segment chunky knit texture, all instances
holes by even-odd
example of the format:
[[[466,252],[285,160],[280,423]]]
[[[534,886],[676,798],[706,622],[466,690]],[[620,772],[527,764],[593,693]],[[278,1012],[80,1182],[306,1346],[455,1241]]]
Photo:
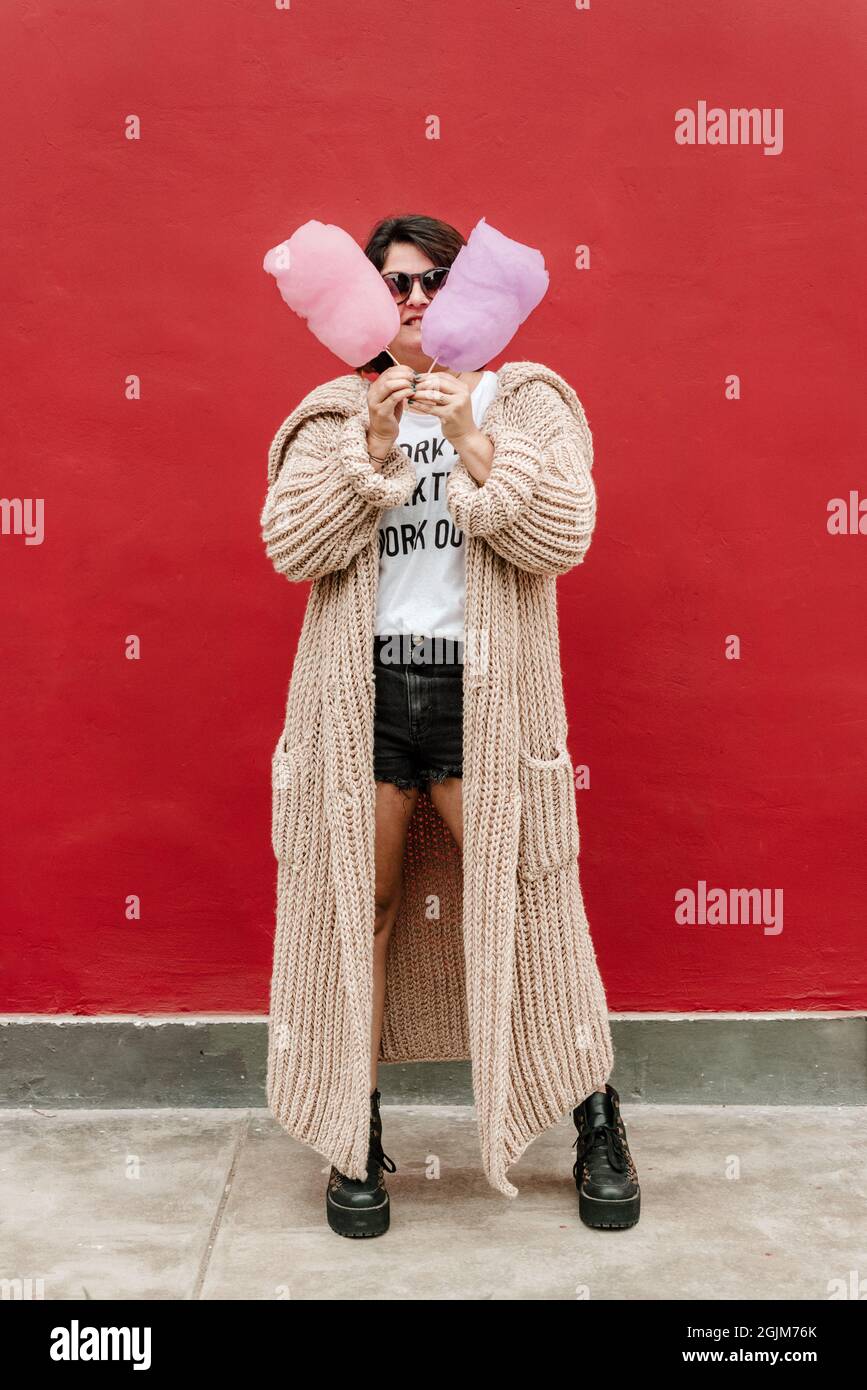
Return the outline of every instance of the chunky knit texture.
[[[583,408],[566,380],[540,363],[505,363],[483,427],[494,443],[493,469],[480,487],[459,461],[446,482],[449,511],[466,536],[464,715],[464,858],[423,790],[409,825],[401,908],[391,936],[380,1060],[386,1063],[470,1058],[484,1172],[493,1187],[511,1198],[518,1193],[506,1174],[531,1141],[607,1080],[614,1062],[606,1003],[582,898],[578,864],[579,838],[560,661],[555,579],[585,559],[595,522],[592,439]],[[267,495],[261,517],[262,539],[275,568],[292,581],[313,580],[292,671],[284,727],[272,760],[272,840],[277,862],[277,903],[267,1071],[267,1105],[286,1131],[311,1146],[349,1177],[364,1178],[368,1146],[374,919],[373,634],[379,562],[377,533],[380,510],[407,501],[415,482],[413,466],[395,444],[379,472],[367,458],[367,382],[350,373],[313,389],[281,425],[269,450]]]

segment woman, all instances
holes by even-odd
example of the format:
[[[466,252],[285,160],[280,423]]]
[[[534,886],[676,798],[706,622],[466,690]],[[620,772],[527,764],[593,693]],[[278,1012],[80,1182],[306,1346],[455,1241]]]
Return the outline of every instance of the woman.
[[[577,863],[578,831],[560,666],[555,580],[584,559],[595,521],[591,435],[578,397],[560,376],[538,363],[510,362],[493,371],[451,373],[421,352],[421,320],[464,240],[454,228],[433,218],[409,216],[381,221],[364,248],[400,306],[400,331],[380,358],[311,391],[281,425],[271,445],[261,537],[276,569],[292,581],[313,580],[290,683],[285,725],[272,762],[272,840],[278,863],[277,916],[269,1027],[267,1103],[283,1127],[332,1161],[325,1206],[331,1229],[351,1237],[381,1234],[389,1225],[389,1199],[382,1172],[396,1167],[382,1150],[377,1062],[471,1058],[484,1170],[497,1191],[517,1195],[505,1173],[533,1138],[571,1109],[578,1133],[574,1173],[582,1220],[593,1226],[629,1226],[638,1220],[640,1193],[615,1090],[606,1082],[614,1060],[605,998],[583,905]]]

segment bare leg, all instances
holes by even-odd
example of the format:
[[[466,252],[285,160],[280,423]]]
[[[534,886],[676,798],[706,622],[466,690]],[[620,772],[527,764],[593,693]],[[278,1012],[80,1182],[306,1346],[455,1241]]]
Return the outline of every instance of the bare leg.
[[[403,859],[409,825],[418,797],[418,789],[401,789],[390,783],[377,781],[375,813],[375,913],[373,1003],[371,1049],[371,1092],[377,1087],[377,1070],[386,988],[386,957],[392,928],[400,906],[403,884]]]
[[[462,782],[462,778],[451,777],[439,782],[429,781],[429,792],[433,805],[446,824],[459,847],[463,850]],[[608,1089],[605,1085],[595,1088],[599,1093],[606,1094]]]
[[[439,782],[429,781],[428,788],[431,801],[434,807],[443,820],[461,850],[463,845],[462,777],[449,777]]]

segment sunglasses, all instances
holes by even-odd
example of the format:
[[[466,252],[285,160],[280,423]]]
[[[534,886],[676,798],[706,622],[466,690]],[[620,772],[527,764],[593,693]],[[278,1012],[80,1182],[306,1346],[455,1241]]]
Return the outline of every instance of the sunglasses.
[[[429,299],[445,284],[449,271],[448,267],[435,267],[421,273],[395,272],[384,274],[383,277],[396,303],[403,303],[408,297],[416,280],[420,281],[424,293]]]

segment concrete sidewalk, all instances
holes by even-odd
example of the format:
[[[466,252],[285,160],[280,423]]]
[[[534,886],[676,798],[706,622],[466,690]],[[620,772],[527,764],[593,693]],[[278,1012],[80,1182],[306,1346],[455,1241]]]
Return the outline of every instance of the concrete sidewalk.
[[[399,1167],[387,1180],[392,1206],[391,1230],[379,1239],[347,1240],[332,1233],[325,1223],[324,1196],[328,1164],[316,1152],[285,1135],[267,1110],[0,1110],[3,1222],[0,1234],[0,1280],[32,1281],[33,1296],[56,1299],[505,1299],[852,1299],[867,1271],[867,1109],[860,1107],[623,1105],[623,1113],[642,1188],[642,1217],[627,1231],[592,1231],[580,1222],[571,1170],[575,1132],[569,1117],[534,1141],[509,1176],[520,1192],[513,1201],[492,1190],[482,1175],[474,1111],[467,1106],[383,1105],[383,1146]]]

